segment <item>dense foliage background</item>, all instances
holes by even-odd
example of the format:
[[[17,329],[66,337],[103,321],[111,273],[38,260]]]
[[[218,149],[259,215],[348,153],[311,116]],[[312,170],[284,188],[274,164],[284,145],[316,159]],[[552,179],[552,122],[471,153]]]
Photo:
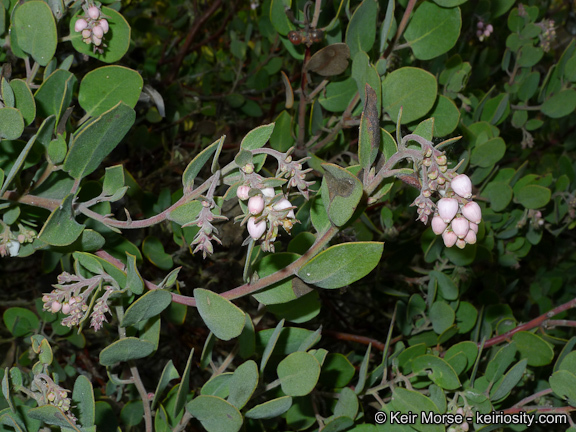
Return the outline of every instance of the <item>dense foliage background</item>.
[[[2,79],[0,117],[0,256],[1,363],[0,431],[77,430],[83,431],[276,430],[369,431],[576,430],[569,413],[576,410],[575,288],[576,166],[576,2],[555,0],[515,0],[213,1],[1,1],[0,10]],[[472,241],[451,247],[429,227],[437,199],[454,195],[449,179],[463,172],[473,181],[472,199],[482,207],[482,220]],[[559,424],[484,424],[448,419],[440,424],[391,424],[392,412],[476,415],[493,411],[507,413],[560,414]],[[266,210],[253,211],[239,191],[243,185],[250,196],[263,196]],[[255,236],[249,220],[265,220],[265,231]],[[376,425],[375,413],[386,412],[388,424]],[[95,26],[110,26],[100,39]],[[76,23],[85,18],[89,34]]]

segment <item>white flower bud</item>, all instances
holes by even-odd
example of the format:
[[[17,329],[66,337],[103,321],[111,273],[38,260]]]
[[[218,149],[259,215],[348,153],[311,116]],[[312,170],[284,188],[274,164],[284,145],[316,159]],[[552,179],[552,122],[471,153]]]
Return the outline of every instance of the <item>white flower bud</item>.
[[[453,232],[448,230],[446,230],[442,235],[443,240],[446,246],[446,247],[450,247],[454,246],[454,245],[458,239],[457,235]]]
[[[267,197],[271,198],[275,196],[275,192],[273,188],[269,187],[265,188],[264,187],[261,191],[264,196]]]
[[[437,205],[439,214],[439,215],[445,223],[449,223],[453,219],[456,214],[458,210],[459,205],[457,200],[452,198],[443,198],[438,201]]]
[[[248,202],[248,210],[251,214],[255,215],[259,214],[263,211],[265,203],[264,202],[263,198],[259,195],[250,198]]]
[[[87,28],[88,24],[86,20],[81,18],[77,20],[74,27],[76,32],[80,32]]]
[[[102,39],[104,34],[103,28],[100,26],[98,25],[94,27],[92,31],[93,31],[94,36],[98,37],[98,38]]]
[[[451,182],[451,186],[455,193],[462,197],[466,198],[470,198],[472,195],[472,184],[470,179],[466,174],[461,174],[454,178]]]
[[[447,224],[443,221],[441,217],[437,216],[434,216],[431,222],[431,226],[433,231],[436,235],[440,235],[446,230],[447,226]]]
[[[290,207],[292,207],[292,205],[288,200],[284,198],[274,205],[274,209],[278,211],[284,210]],[[287,215],[288,218],[295,218],[294,210],[290,210]]]
[[[100,10],[95,6],[92,6],[88,8],[88,13],[89,17],[95,20],[99,18],[100,14]]]
[[[256,218],[252,217],[248,220],[247,226],[248,230],[250,236],[255,240],[259,239],[264,233],[266,230],[266,222],[267,221],[263,220],[257,223],[255,223]]]
[[[8,251],[9,255],[13,257],[17,256],[20,248],[20,244],[19,242],[15,240],[12,240],[7,243]]]
[[[464,239],[458,239],[456,243],[456,246],[461,249],[464,249],[467,243],[466,242]]]
[[[463,216],[467,218],[471,222],[478,224],[481,222],[481,209],[479,205],[475,202],[472,201],[467,203],[467,204],[463,206],[462,211]]]
[[[458,217],[454,219],[453,219],[451,223],[451,227],[454,233],[460,238],[464,238],[468,232],[469,230],[469,222],[466,218],[462,217]]]
[[[107,20],[105,19],[101,19],[99,22],[99,26],[102,27],[103,30],[105,34],[108,33],[109,29],[109,24]]]
[[[69,314],[70,310],[70,304],[66,302],[62,304],[62,313],[67,314]]]
[[[250,187],[246,185],[243,185],[238,187],[236,193],[238,198],[242,200],[245,200],[249,198],[249,195]]]
[[[470,230],[474,232],[476,235],[478,232],[478,224],[477,224],[470,222]]]
[[[477,239],[476,234],[472,229],[470,229],[467,234],[464,238],[464,241],[468,244],[475,244]]]

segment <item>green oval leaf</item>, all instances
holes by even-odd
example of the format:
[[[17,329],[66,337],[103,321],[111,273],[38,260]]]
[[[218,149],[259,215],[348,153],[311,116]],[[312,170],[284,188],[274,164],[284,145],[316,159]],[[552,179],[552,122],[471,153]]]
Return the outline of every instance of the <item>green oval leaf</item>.
[[[24,51],[32,56],[35,61],[42,66],[47,66],[55,53],[57,45],[57,33],[55,20],[51,10],[47,3],[40,1],[29,1],[18,7],[14,12],[13,25],[12,31],[17,33],[18,46]]]
[[[362,197],[363,191],[363,187],[358,178],[349,171],[334,164],[325,163],[321,166],[325,170],[322,185],[322,200],[327,211],[329,218],[335,226],[341,226],[347,223],[353,215]]]
[[[170,305],[172,298],[171,294],[167,291],[158,289],[150,291],[141,297],[128,308],[121,322],[122,327],[132,326],[141,321],[144,321],[159,314]]]
[[[117,363],[124,362],[141,358],[146,357],[154,351],[154,344],[134,337],[128,337],[116,341],[101,351],[99,358],[99,362],[104,366],[111,366]]]
[[[122,102],[133,109],[137,103],[143,87],[143,79],[137,71],[125,67],[113,65],[115,66],[106,66],[93,70],[84,76],[80,84],[78,98],[79,103],[89,116],[98,116]]]
[[[306,352],[299,351],[289,355],[278,364],[277,373],[280,380],[282,391],[289,396],[303,396],[311,392],[314,388],[319,377],[320,371],[320,365],[314,356]]]
[[[238,432],[242,426],[243,419],[238,409],[228,402],[218,397],[209,395],[201,395],[186,404],[187,411],[200,422],[205,429],[209,432]]]
[[[452,390],[459,388],[461,384],[456,373],[450,364],[444,360],[433,355],[423,355],[412,360],[412,370],[417,373],[422,371],[429,370],[427,375],[432,381],[443,389]]]
[[[426,0],[416,9],[404,34],[405,37],[411,47],[415,57],[421,60],[429,60],[439,56],[450,50],[456,43],[459,37],[462,24],[460,10],[458,7],[452,8],[444,8]]]
[[[88,175],[97,169],[105,158],[121,141],[134,123],[135,119],[135,111],[121,101],[113,108],[83,126],[73,134],[72,138],[71,147],[64,163],[64,170],[68,172],[73,178],[79,179]]]
[[[109,24],[109,31],[104,38],[102,43],[108,46],[103,48],[103,52],[93,50],[93,45],[84,43],[82,39],[81,33],[75,31],[74,27],[79,16],[84,14],[82,8],[70,21],[70,40],[75,49],[79,52],[107,63],[114,63],[121,59],[127,51],[130,45],[131,29],[125,18],[117,11],[108,7],[101,7],[102,14],[106,16]]]
[[[24,129],[24,122],[23,117],[21,113],[18,109],[9,107],[0,108],[0,138],[10,140],[15,140],[19,138],[22,134]]]
[[[516,346],[522,358],[527,358],[529,366],[543,366],[548,364],[553,360],[554,352],[549,343],[540,337],[530,332],[523,331],[513,334],[512,339],[516,344]]]
[[[95,421],[95,402],[93,388],[91,382],[83,375],[79,375],[75,381],[72,395],[72,399],[77,410],[79,412],[78,419],[81,423],[83,427],[93,426]]]
[[[292,396],[284,396],[266,402],[261,404],[257,405],[246,412],[245,416],[248,418],[257,419],[265,419],[277,417],[283,414],[291,408],[292,404]]]
[[[378,12],[378,2],[375,0],[364,0],[355,11],[351,18],[347,28],[345,41],[350,49],[350,57],[353,58],[359,51],[369,52],[375,42],[376,32],[376,23]]]
[[[299,271],[298,275],[304,282],[318,286],[322,288],[339,288],[352,283],[362,278],[375,268],[382,256],[384,244],[379,242],[351,242],[333,246],[322,252],[304,265]],[[333,264],[338,262],[338,266]]]
[[[515,194],[515,199],[523,206],[528,209],[535,209],[543,207],[547,205],[550,200],[551,196],[551,190],[545,187],[538,185],[528,185],[518,190]]]
[[[15,100],[15,106],[20,112],[24,120],[26,125],[31,124],[36,115],[36,106],[33,94],[25,80],[19,79],[15,79],[9,82],[13,91]]]
[[[6,310],[3,315],[3,320],[7,330],[16,337],[21,337],[35,332],[39,327],[39,318],[30,310],[18,307],[13,307]]]
[[[182,177],[183,185],[185,190],[192,190],[194,186],[194,181],[200,171],[218,148],[223,142],[225,135],[217,141],[213,143],[209,146],[200,152],[188,165]]]
[[[503,139],[499,137],[497,137],[476,145],[472,151],[471,156],[471,164],[483,167],[491,167],[503,157],[506,151],[506,145]]]
[[[194,290],[194,294],[198,311],[207,326],[214,334],[218,338],[224,340],[229,340],[240,335],[244,327],[245,321],[245,315],[243,311],[228,300],[214,292],[204,289],[198,288]]]
[[[446,330],[454,323],[455,318],[455,314],[453,309],[446,303],[442,301],[436,301],[432,306],[429,313],[429,317],[432,323],[434,331],[438,334],[442,334]]]
[[[492,388],[490,392],[490,400],[497,401],[505,397],[509,394],[511,390],[515,388],[521,379],[525,371],[527,363],[527,359],[523,359],[515,365],[504,375],[503,379],[495,384]]]
[[[429,115],[434,119],[434,136],[439,137],[443,137],[452,133],[458,125],[460,118],[460,112],[453,100],[443,95],[438,95],[438,99]]]
[[[572,89],[568,89],[560,92],[545,101],[541,109],[544,114],[552,118],[561,118],[574,112],[576,108],[576,90]]]
[[[241,143],[241,149],[252,150],[257,149],[263,147],[268,141],[273,132],[275,124],[271,122],[271,124],[260,126],[250,131],[244,138]]]
[[[293,281],[289,279],[271,285],[255,294],[252,295],[259,302],[266,305],[273,304],[282,304],[298,298],[293,288]],[[267,276],[284,268],[298,259],[301,255],[290,253],[277,253],[264,256],[255,266],[254,269],[258,274],[260,278]]]
[[[79,223],[75,220],[72,206],[74,198],[74,195],[68,195],[62,202],[62,204],[54,210],[47,220],[39,234],[38,238],[48,244],[56,246],[65,246],[74,242],[81,234],[85,227],[85,225]]]
[[[432,108],[436,100],[437,92],[437,85],[436,78],[428,72],[422,69],[411,67],[405,67],[394,71],[387,75],[382,84],[382,103],[383,109],[391,117],[392,121],[396,122],[401,106],[402,108],[402,124],[410,123],[426,115]]]
[[[560,398],[567,399],[572,406],[576,401],[576,375],[565,370],[559,370],[553,374],[549,379],[549,382],[554,393],[560,397]]]
[[[236,369],[229,383],[229,393],[228,402],[230,403],[239,409],[242,409],[250,399],[257,386],[259,377],[258,368],[256,364],[253,360],[248,360]]]
[[[55,123],[57,125],[62,114],[70,105],[77,80],[74,74],[64,70],[58,69],[51,74],[42,84],[36,92],[34,96],[37,104],[38,115],[45,118],[54,115],[56,116]]]

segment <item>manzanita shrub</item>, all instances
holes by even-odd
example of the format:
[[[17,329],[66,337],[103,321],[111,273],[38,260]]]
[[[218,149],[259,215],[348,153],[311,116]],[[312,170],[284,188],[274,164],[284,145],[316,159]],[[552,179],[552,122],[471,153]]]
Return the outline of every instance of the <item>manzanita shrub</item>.
[[[3,311],[0,431],[268,431],[375,431],[576,430],[570,413],[576,409],[576,340],[571,309],[575,308],[576,146],[576,22],[572,3],[556,0],[393,0],[139,1],[1,0],[0,9],[1,62],[0,155],[0,307]]]

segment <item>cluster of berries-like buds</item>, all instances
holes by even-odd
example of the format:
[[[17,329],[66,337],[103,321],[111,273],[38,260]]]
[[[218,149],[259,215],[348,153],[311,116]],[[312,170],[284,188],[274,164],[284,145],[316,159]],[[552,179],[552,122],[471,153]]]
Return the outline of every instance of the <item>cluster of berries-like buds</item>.
[[[283,196],[277,195],[272,187],[253,188],[245,184],[238,187],[236,193],[238,198],[243,201],[247,201],[247,215],[243,216],[243,223],[246,223],[250,238],[254,240],[259,240],[263,238],[263,249],[269,251],[273,251],[273,243],[277,237],[279,225],[283,226],[284,230],[289,233],[295,221],[294,206]]]
[[[92,293],[99,287],[103,280],[107,280],[107,275],[97,275],[90,278],[85,278],[81,276],[64,272],[58,276],[58,284],[52,285],[56,288],[51,292],[46,294],[42,297],[43,304],[43,310],[55,313],[60,312],[67,316],[60,321],[62,325],[70,327],[79,325],[87,316],[90,308],[87,301]],[[95,330],[99,330],[106,319],[104,314],[110,311],[107,304],[110,294],[117,289],[107,286],[105,290],[104,294],[98,299],[90,315],[91,319],[91,325]]]
[[[451,247],[455,245],[460,248],[464,248],[466,244],[475,244],[478,231],[478,225],[481,221],[481,210],[479,205],[473,201],[468,201],[472,196],[472,185],[470,179],[465,174],[460,174],[453,178],[450,184],[452,192],[454,192],[453,197],[443,197],[437,203],[437,211],[433,218],[431,223],[434,233],[442,236],[444,242],[447,247]]]
[[[51,377],[44,373],[38,373],[35,377],[31,385],[31,389],[34,393],[38,392],[42,395],[40,402],[45,404],[54,406],[62,410],[69,419],[75,424],[77,420],[73,413],[70,411],[71,407],[71,399],[67,396],[70,391],[60,386],[53,381]]]
[[[493,26],[490,24],[486,25],[481,19],[477,24],[477,30],[476,35],[481,42],[486,38],[487,38],[492,34],[493,30]]]
[[[431,227],[435,234],[441,235],[446,246],[451,247],[455,245],[460,248],[464,248],[468,244],[475,244],[478,231],[478,225],[482,218],[480,206],[472,200],[472,183],[469,177],[464,174],[457,174],[454,168],[448,169],[446,156],[443,152],[432,146],[432,143],[419,137],[419,141],[422,146],[423,156],[420,169],[421,175],[419,181],[421,188],[420,194],[411,205],[418,206],[418,219],[426,224],[431,216]],[[433,193],[438,193],[441,197],[436,204],[430,198]]]
[[[81,33],[83,42],[89,45],[92,44],[95,50],[101,50],[100,46],[106,46],[103,44],[104,36],[109,30],[109,24],[106,18],[103,17],[99,8],[94,5],[90,6],[84,6],[85,15],[76,20],[74,28],[77,33]]]
[[[555,21],[550,19],[545,19],[540,22],[536,23],[542,30],[541,34],[539,35],[540,43],[541,48],[546,52],[550,50],[552,42],[556,39]]]

